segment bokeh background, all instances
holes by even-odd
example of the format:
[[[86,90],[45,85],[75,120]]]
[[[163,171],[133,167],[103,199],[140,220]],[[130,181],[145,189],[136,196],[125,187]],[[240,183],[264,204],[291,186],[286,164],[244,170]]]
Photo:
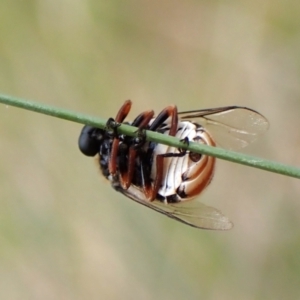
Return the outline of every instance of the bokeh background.
[[[112,190],[107,182],[100,176],[94,161],[81,155],[76,143],[82,125],[2,105],[0,109],[0,299],[251,299],[300,299],[300,186],[298,180],[226,162],[219,161],[214,181],[202,196],[203,202],[220,209],[235,222],[235,228],[227,233],[197,230],[176,222],[139,205]],[[300,85],[300,3],[294,0],[238,1],[171,1],[35,0],[1,0],[0,8],[0,92],[101,117],[113,117],[125,99],[133,100],[132,118],[143,110],[151,108],[159,111],[169,104],[175,104],[182,110],[231,105],[249,106],[259,111],[267,117],[271,125],[266,135],[242,152],[300,167],[299,145]]]

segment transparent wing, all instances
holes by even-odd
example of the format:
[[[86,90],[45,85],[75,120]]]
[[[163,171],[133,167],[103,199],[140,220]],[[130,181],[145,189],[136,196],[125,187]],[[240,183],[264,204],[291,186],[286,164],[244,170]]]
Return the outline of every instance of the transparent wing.
[[[196,200],[191,201],[183,202],[175,204],[165,204],[158,201],[155,201],[151,203],[152,208],[155,207],[161,210],[162,213],[166,213],[170,217],[174,217],[179,221],[198,228],[216,230],[227,230],[233,228],[233,223],[225,216],[218,210],[212,207],[207,206]]]
[[[265,117],[256,111],[246,107],[231,106],[224,107],[182,112],[178,113],[181,120],[188,120],[200,124],[205,127],[217,143],[219,146],[229,149],[237,149],[245,147],[254,141],[257,137],[268,129],[269,123]]]
[[[202,229],[219,230],[228,230],[233,227],[233,223],[225,216],[218,210],[212,207],[207,206],[195,200],[173,204],[165,204],[158,201],[149,202],[145,200],[145,196],[141,191],[136,188],[131,186],[128,190],[118,190],[126,196],[137,202],[169,217],[176,220],[191,226]]]

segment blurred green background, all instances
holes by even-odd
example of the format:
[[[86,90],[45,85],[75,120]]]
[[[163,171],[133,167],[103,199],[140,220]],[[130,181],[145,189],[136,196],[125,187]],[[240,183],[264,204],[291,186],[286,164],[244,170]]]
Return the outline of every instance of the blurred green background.
[[[0,299],[269,299],[300,299],[300,186],[297,180],[219,160],[214,181],[202,196],[203,202],[220,209],[236,224],[228,233],[197,230],[176,222],[137,204],[114,192],[100,174],[93,160],[83,157],[76,146],[81,125],[2,105],[0,109],[0,176],[1,180],[0,201]],[[266,135],[243,152],[296,166],[300,164],[299,146],[300,74],[300,2],[288,0],[264,1],[149,1],[87,0],[67,1],[1,0],[0,8],[0,92],[102,117],[114,116],[125,99],[133,100],[132,118],[145,109],[160,110],[169,104],[177,104],[180,110],[186,110],[231,105],[248,106],[259,111],[269,119],[271,126]]]

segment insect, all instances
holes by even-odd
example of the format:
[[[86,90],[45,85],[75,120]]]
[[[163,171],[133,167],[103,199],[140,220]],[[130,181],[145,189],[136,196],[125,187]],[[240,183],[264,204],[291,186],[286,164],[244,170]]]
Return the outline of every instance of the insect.
[[[177,112],[177,106],[167,106],[156,118],[152,110],[146,111],[137,116],[132,123],[126,123],[138,128],[140,134],[134,138],[117,133],[117,128],[125,119],[129,113],[132,103],[127,99],[120,109],[115,119],[109,119],[106,129],[95,128],[87,125],[83,127],[79,139],[79,147],[82,153],[87,156],[97,156],[101,171],[106,178],[110,180],[113,188],[133,200],[139,203],[178,221],[197,228],[219,230],[227,230],[232,228],[232,222],[217,209],[207,206],[196,200],[191,200],[202,192],[209,184],[213,177],[215,166],[215,158],[145,140],[144,129],[177,137],[187,143],[191,141],[212,146],[219,145],[228,149],[236,149],[244,147],[255,140],[258,135],[266,131],[269,125],[265,117],[256,111],[245,107],[231,106],[182,112]]]

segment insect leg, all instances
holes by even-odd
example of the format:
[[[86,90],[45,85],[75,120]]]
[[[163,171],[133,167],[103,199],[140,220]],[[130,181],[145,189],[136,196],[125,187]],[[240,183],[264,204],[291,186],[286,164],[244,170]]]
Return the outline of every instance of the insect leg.
[[[170,116],[171,118],[171,122],[169,134],[171,136],[175,136],[177,131],[178,121],[178,116],[177,107],[175,106],[168,106],[157,116],[149,128],[149,130],[154,131],[156,131]]]
[[[141,175],[143,190],[147,200],[151,202],[155,200],[162,181],[163,173],[163,162],[164,158],[163,155],[157,155],[156,158],[156,175],[153,182],[151,182],[150,174],[151,170],[151,166],[147,166],[145,162],[141,161]]]
[[[154,131],[158,129],[158,127],[162,125],[164,121],[170,117],[171,117],[171,123],[169,133],[170,136],[175,136],[177,132],[178,122],[178,116],[177,107],[175,106],[169,106],[166,108],[159,114],[151,125],[149,129],[150,130]],[[179,148],[179,153],[168,153],[161,155],[164,157],[182,157],[186,154],[186,150],[181,148]],[[188,145],[189,141],[187,137],[183,139],[180,141]]]
[[[156,156],[156,174],[153,182],[150,181],[151,166],[145,166],[146,161],[141,163],[141,172],[142,176],[143,188],[146,198],[150,201],[154,201],[157,195],[159,189],[161,185],[163,177],[163,170],[164,160],[165,154],[161,154]],[[149,130],[154,131],[158,130],[161,125],[171,116],[171,120],[169,134],[171,136],[175,136],[177,132],[178,122],[178,114],[176,106],[168,106],[157,116],[149,128]]]
[[[170,153],[163,154],[163,157],[184,157],[182,156],[186,155],[187,151],[186,149],[178,148],[179,153],[174,153],[170,152]],[[184,137],[186,138],[179,140],[184,144],[189,145],[190,141],[189,141],[188,137]]]
[[[117,156],[118,152],[119,144],[120,141],[118,137],[114,137],[112,145],[111,150],[108,168],[109,169],[109,173],[113,175],[113,177],[116,173],[117,165]],[[120,123],[122,123],[128,114],[131,108],[132,102],[129,100],[127,100],[122,106],[118,112],[118,113],[115,119],[115,122]]]
[[[133,142],[129,149],[127,168],[124,172],[120,167],[120,182],[122,186],[124,189],[128,189],[132,182],[133,177],[134,173],[136,160],[136,156],[137,152],[142,145],[138,145],[138,147],[137,147],[135,142]],[[140,129],[138,130],[142,130],[146,127],[147,127],[151,119],[153,118],[154,112],[151,110],[140,114],[133,122],[131,125],[136,126]]]

